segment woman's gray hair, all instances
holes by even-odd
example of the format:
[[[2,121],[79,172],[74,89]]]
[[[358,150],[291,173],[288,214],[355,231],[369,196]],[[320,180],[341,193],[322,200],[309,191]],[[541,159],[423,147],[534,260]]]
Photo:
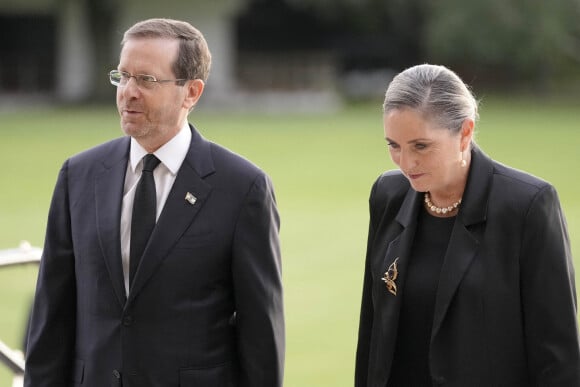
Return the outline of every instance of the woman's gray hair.
[[[449,69],[439,65],[423,64],[408,68],[394,77],[387,89],[383,106],[384,115],[395,109],[411,108],[417,111],[427,120],[434,122],[439,126],[455,132],[459,132],[465,119],[471,119],[475,122],[478,117],[478,104],[474,96],[459,76]]]

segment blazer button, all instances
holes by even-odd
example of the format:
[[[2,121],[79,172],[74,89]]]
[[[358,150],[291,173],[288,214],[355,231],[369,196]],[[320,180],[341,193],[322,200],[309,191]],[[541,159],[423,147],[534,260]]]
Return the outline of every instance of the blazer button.
[[[131,326],[134,322],[134,320],[132,316],[128,315],[123,317],[123,321],[122,322],[124,326]]]
[[[444,385],[446,382],[446,381],[445,377],[441,376],[437,376],[433,378],[434,384],[438,386]]]
[[[121,378],[121,375],[119,371],[115,369],[112,373],[114,378],[119,379]]]

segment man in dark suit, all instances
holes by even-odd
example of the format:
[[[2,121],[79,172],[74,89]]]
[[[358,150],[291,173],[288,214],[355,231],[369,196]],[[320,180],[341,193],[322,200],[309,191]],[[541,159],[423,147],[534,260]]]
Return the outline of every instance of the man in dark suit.
[[[202,94],[212,59],[202,34],[188,23],[164,19],[153,19],[135,24],[124,35],[118,69],[110,73],[111,82],[117,86],[117,104],[125,137],[92,148],[67,160],[60,171],[50,209],[47,230],[30,327],[25,379],[25,387],[103,386],[144,387],[197,386],[226,387],[282,387],[284,356],[284,330],[280,256],[278,236],[279,222],[272,185],[267,175],[247,160],[203,138],[186,120]],[[146,195],[151,201],[151,182],[146,190],[144,181],[153,181],[153,221],[145,219],[151,206],[140,207]],[[152,231],[143,229],[150,222]]]

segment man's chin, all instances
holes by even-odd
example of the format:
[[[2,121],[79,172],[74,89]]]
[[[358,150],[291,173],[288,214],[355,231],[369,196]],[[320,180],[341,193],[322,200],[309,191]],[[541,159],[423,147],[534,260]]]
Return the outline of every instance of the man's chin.
[[[121,128],[124,133],[129,136],[134,137],[140,137],[144,135],[146,133],[146,129],[143,125],[139,125],[133,122],[127,123],[129,122],[123,122],[122,120],[121,124]]]

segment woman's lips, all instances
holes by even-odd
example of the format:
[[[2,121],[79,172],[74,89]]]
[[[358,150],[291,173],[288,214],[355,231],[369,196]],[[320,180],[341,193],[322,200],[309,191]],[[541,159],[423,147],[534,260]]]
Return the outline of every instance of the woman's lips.
[[[420,174],[409,174],[407,175],[410,179],[415,180],[420,178],[425,175],[422,173],[418,173]]]

